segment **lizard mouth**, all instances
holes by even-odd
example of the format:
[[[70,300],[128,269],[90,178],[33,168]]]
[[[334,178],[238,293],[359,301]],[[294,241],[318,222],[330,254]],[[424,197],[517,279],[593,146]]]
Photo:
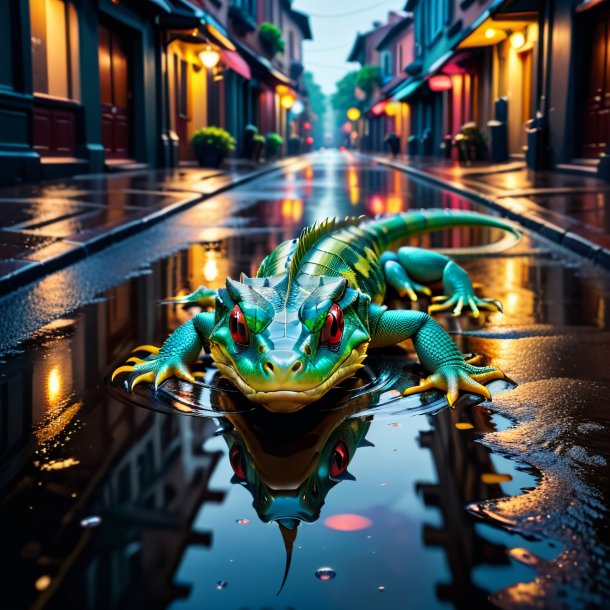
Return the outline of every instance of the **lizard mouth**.
[[[254,388],[245,381],[239,374],[216,350],[212,349],[212,356],[218,369],[223,376],[231,381],[250,401],[261,404],[268,410],[273,412],[290,413],[298,411],[306,405],[318,400],[327,392],[343,380],[353,376],[363,366],[362,362],[366,357],[366,350],[368,343],[364,343],[352,350],[348,357],[337,365],[326,380],[314,387],[301,390],[285,390],[261,391]]]

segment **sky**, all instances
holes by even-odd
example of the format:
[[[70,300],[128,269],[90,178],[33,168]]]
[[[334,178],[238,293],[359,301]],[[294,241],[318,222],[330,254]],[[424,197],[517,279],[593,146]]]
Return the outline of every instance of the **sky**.
[[[356,63],[347,63],[346,59],[353,45],[357,32],[364,32],[372,29],[373,20],[386,21],[388,10],[402,11],[406,0],[293,0],[293,7],[309,15],[314,41],[305,41],[303,47],[305,69],[314,73],[316,82],[320,84],[325,94],[331,94],[335,89],[335,83],[346,73],[359,67]]]

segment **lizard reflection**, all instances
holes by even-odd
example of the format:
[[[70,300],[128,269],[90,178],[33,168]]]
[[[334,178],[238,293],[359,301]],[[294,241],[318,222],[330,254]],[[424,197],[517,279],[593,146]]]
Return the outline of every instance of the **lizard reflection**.
[[[340,409],[328,411],[316,410],[305,410],[289,416],[273,414],[262,410],[245,414],[226,414],[222,419],[222,434],[228,446],[230,463],[233,471],[232,483],[245,487],[252,496],[254,508],[262,522],[277,521],[286,550],[285,572],[278,594],[285,584],[289,571],[294,543],[300,522],[315,522],[319,517],[327,495],[333,487],[342,481],[355,479],[348,469],[349,464],[358,448],[373,445],[365,439],[373,416],[352,416],[363,408],[357,398]]]

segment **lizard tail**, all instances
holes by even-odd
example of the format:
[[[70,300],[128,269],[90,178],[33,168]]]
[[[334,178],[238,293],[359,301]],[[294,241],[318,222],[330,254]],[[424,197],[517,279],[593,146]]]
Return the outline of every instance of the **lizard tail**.
[[[410,237],[424,233],[466,226],[477,226],[501,229],[507,233],[506,237],[494,243],[475,247],[455,248],[450,249],[451,255],[471,255],[492,254],[502,252],[515,245],[521,238],[521,233],[509,222],[495,217],[474,212],[443,210],[419,210],[380,219],[370,222],[377,229],[383,242],[383,249],[391,249],[399,243]]]

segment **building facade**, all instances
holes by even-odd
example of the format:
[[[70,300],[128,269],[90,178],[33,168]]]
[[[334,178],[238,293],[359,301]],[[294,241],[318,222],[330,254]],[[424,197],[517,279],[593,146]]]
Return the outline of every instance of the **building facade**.
[[[382,114],[403,116],[405,110],[398,112],[392,102],[398,102],[407,108],[410,130],[407,144],[401,136],[401,152],[424,157],[432,156],[463,160],[458,149],[464,126],[480,134],[479,158],[493,160],[524,159],[534,170],[550,167],[594,173],[601,157],[607,153],[610,137],[610,53],[610,2],[606,0],[472,0],[447,2],[443,0],[410,0],[402,7],[412,18],[411,49],[401,57],[391,41],[382,38],[376,65],[386,74],[387,51],[394,52],[396,85],[388,86],[381,80],[379,93],[364,109],[372,130]],[[385,121],[382,130],[397,132],[396,122]],[[375,149],[382,150],[383,138],[378,134],[373,140]],[[378,29],[387,35],[387,24],[380,24]]]
[[[111,0],[6,0],[0,4],[0,116],[0,186],[77,174],[140,167],[170,167],[193,159],[189,140],[196,129],[209,125],[223,126],[240,141],[247,123],[259,125],[262,132],[277,131],[287,137],[290,133],[289,103],[283,98],[307,100],[302,78],[302,40],[312,38],[307,16],[292,9],[288,1],[270,0]],[[285,24],[283,32],[285,51],[271,55],[260,46],[260,26],[267,18],[274,23]],[[203,52],[217,56],[215,65],[203,65]]]

